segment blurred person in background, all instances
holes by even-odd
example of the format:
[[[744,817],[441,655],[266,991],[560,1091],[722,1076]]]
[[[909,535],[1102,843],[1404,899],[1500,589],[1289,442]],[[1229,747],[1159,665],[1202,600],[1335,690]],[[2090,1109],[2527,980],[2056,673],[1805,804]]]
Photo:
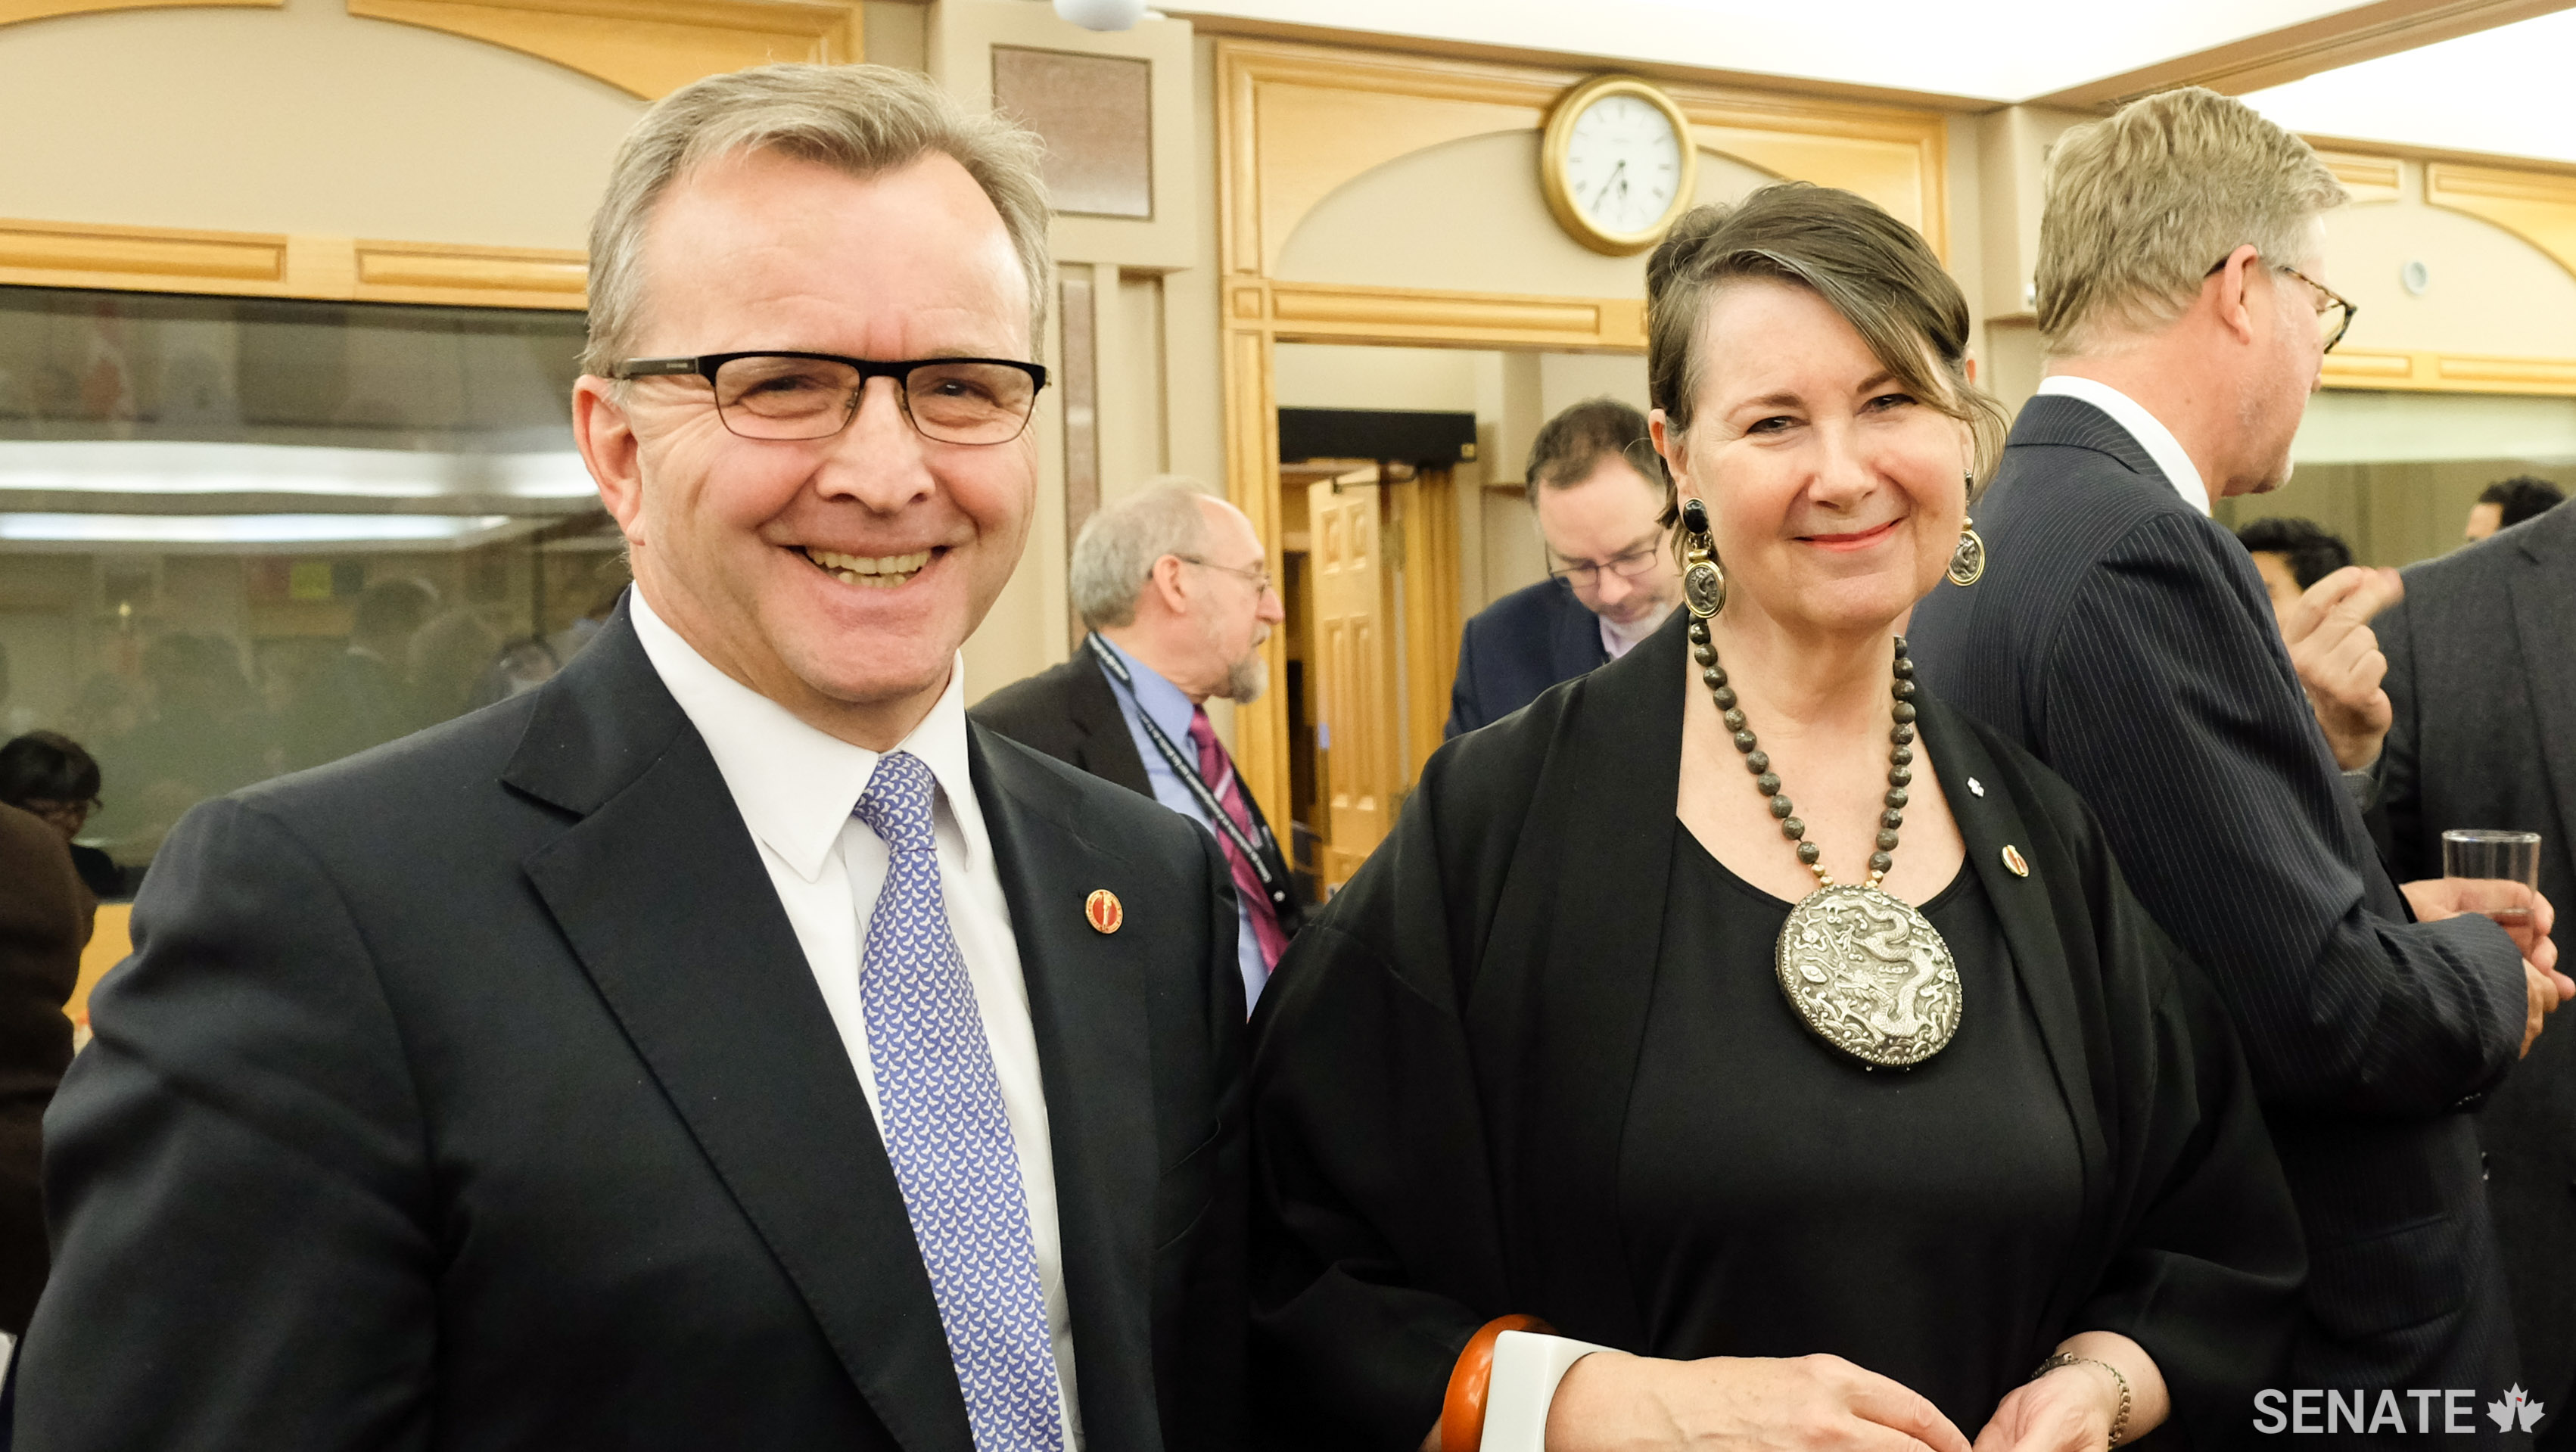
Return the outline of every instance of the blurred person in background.
[[[2299,679],[2256,566],[2211,512],[2213,498],[2265,493],[2289,477],[2293,438],[2351,308],[2324,284],[2325,214],[2348,196],[2310,146],[2238,101],[2190,86],[2147,97],[2061,136],[2046,161],[2036,284],[2048,375],[2017,417],[1994,488],[1975,512],[1983,574],[1971,588],[1939,592],[1914,613],[1913,648],[1928,687],[2035,752],[2086,797],[2146,907],[2210,976],[2233,1014],[2307,1235],[2307,1324],[2293,1369],[2300,1387],[2507,1387],[2518,1374],[2510,1304],[2482,1182],[2472,1108],[2505,1078],[2573,984],[2557,973],[2545,900],[2520,938],[2472,910],[2479,896],[2436,877],[2399,886],[2388,877]]]
[[[2267,516],[2237,528],[2236,536],[2253,558],[2276,612],[2284,614],[2300,595],[2336,571],[2355,563],[2350,545],[2311,519]]]
[[[72,1025],[63,1010],[75,988],[93,900],[75,870],[59,827],[15,806],[0,804],[0,1332],[23,1337],[48,1273],[48,1247],[40,1184],[43,1116],[72,1055]]]
[[[2236,530],[2263,580],[2292,663],[2357,806],[2367,812],[2377,800],[2382,743],[2390,721],[2389,700],[2382,686],[2385,664],[2369,623],[2403,594],[2403,583],[2395,569],[2357,567],[2348,544],[2309,519],[2276,517],[2256,520]]]
[[[1547,422],[1533,441],[1524,487],[1546,554],[1549,578],[1498,599],[1464,624],[1446,734],[1454,736],[1509,715],[1554,684],[1592,670],[1651,634],[1678,601],[1679,570],[1657,520],[1666,493],[1646,439],[1646,416],[1621,401],[1605,397],[1575,404]]]
[[[2390,870],[2403,880],[2443,874],[2442,833],[2454,829],[2521,830],[2540,834],[2538,890],[2552,902],[2576,901],[2576,628],[2576,510],[2552,509],[2510,533],[2406,569],[2404,600],[2375,623],[2387,659],[2386,693],[2393,706],[2377,817]],[[2486,1183],[2513,1298],[2524,1385],[2532,1403],[2553,1409],[2537,1430],[2540,1447],[2576,1448],[2576,1344],[2576,1107],[2576,1033],[2549,1032],[2477,1115]]]
[[[2469,513],[2463,535],[2465,542],[2474,544],[2554,508],[2566,498],[2564,490],[2550,481],[2527,474],[2496,482],[2483,491]]]
[[[424,625],[408,644],[407,673],[414,704],[414,726],[418,730],[444,722],[489,702],[485,695],[486,681],[502,648],[502,636],[471,608],[460,607],[441,614]]]
[[[36,730],[0,743],[0,802],[38,816],[59,833],[68,846],[76,871],[92,895],[103,900],[128,895],[121,870],[107,852],[75,840],[101,803],[102,773],[95,759],[74,740],[54,732]]]
[[[1211,698],[1249,704],[1266,689],[1268,669],[1260,647],[1285,617],[1259,538],[1245,514],[1187,479],[1161,479],[1095,513],[1078,536],[1070,560],[1070,590],[1077,615],[1093,633],[1064,664],[991,693],[968,714],[978,723],[1075,767],[1150,797],[1191,819],[1215,837],[1232,873],[1238,912],[1237,956],[1248,1008],[1257,999],[1310,904],[1257,803],[1242,785],[1203,705]]]
[[[231,640],[218,635],[177,632],[158,637],[143,649],[141,667],[149,702],[144,721],[120,739],[95,745],[105,775],[119,783],[114,804],[102,815],[101,830],[117,840],[129,860],[143,854],[196,802],[236,790],[269,775],[268,721]]]
[[[351,634],[343,651],[305,681],[285,724],[286,763],[291,771],[316,766],[401,737],[416,728],[408,671],[412,638],[427,624],[439,604],[435,590],[424,581],[404,576],[370,582],[353,607]]]

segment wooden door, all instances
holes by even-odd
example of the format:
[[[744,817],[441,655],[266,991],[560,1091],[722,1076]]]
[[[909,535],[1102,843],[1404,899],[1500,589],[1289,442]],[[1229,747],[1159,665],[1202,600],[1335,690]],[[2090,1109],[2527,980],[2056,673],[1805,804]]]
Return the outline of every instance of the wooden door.
[[[1325,482],[1309,485],[1310,569],[1312,608],[1308,678],[1314,685],[1324,842],[1319,867],[1327,890],[1345,882],[1390,830],[1399,795],[1403,729],[1391,631],[1394,614],[1381,485]]]

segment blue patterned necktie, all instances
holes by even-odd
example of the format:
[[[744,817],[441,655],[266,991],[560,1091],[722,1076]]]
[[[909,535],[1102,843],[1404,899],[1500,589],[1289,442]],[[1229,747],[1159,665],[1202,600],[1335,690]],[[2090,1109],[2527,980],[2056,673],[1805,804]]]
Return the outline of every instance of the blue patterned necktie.
[[[917,756],[897,751],[880,759],[854,814],[889,846],[889,867],[868,926],[861,968],[861,993],[886,1145],[939,1312],[978,1452],[1060,1452],[1064,1444],[1055,1358],[1026,1200],[997,1075],[969,977],[948,925],[932,825],[934,775]]]

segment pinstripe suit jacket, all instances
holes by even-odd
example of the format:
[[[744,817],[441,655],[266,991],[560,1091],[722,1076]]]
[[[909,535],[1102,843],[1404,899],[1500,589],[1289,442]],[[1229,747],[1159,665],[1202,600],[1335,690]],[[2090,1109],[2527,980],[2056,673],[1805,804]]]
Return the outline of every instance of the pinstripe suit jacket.
[[[1913,615],[1913,654],[1929,689],[2023,743],[2086,796],[2147,909],[2209,972],[2235,1018],[2309,1238],[2311,1270],[2299,1385],[2330,1388],[2507,1387],[2518,1368],[2469,1106],[2513,1066],[2526,1010],[2523,966],[2508,937],[2483,917],[2418,925],[2378,860],[2289,662],[2258,574],[2230,532],[2187,505],[2126,429],[2087,402],[2044,394],[2021,412],[1994,488],[1975,510],[1991,563],[1977,586],[1939,589]]]

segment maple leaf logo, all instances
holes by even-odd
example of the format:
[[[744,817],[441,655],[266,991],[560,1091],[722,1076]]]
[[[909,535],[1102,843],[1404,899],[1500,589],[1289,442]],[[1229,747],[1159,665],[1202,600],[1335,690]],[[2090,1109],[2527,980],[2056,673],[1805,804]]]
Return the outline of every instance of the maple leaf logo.
[[[2518,1421],[2520,1430],[2529,1432],[2545,1415],[2545,1405],[2530,1401],[2526,1392],[2516,1384],[2499,1400],[2487,1404],[2486,1413],[2502,1433],[2515,1430]]]

